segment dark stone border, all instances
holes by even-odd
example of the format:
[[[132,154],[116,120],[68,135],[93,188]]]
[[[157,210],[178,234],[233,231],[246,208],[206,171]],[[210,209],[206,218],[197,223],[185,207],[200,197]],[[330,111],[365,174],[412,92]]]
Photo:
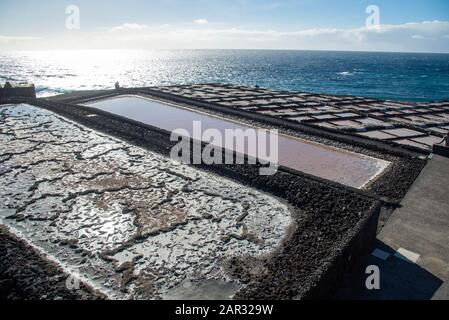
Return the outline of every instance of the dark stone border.
[[[433,147],[433,151],[434,153],[442,156],[447,157],[449,158],[449,147],[442,145],[434,145]]]
[[[54,263],[45,259],[34,249],[30,246],[26,244],[19,238],[10,233],[6,227],[0,225],[0,300],[19,300],[28,299],[35,300],[46,299],[77,300],[91,300],[104,299],[105,297],[91,288],[81,282],[78,290],[72,291],[68,290],[65,284],[69,275]]]
[[[21,97],[36,98],[35,86],[33,85],[26,87],[17,87],[5,88],[0,87],[0,102],[2,99],[6,99],[10,97]]]

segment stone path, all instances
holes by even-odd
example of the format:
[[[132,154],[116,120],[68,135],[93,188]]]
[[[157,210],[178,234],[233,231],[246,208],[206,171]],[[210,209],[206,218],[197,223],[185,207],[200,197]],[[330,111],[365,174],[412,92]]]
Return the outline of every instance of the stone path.
[[[418,257],[408,254],[410,260],[416,262],[422,267],[444,281],[449,280],[449,163],[449,159],[436,155],[431,159],[421,173],[404,199],[401,203],[402,207],[396,210],[380,234],[378,239],[396,250],[402,248],[418,255]]]
[[[394,212],[378,236],[373,253],[365,258],[361,268],[353,273],[337,295],[337,298],[362,299],[448,299],[447,282],[449,278],[449,159],[434,154],[401,203],[401,207]],[[368,276],[365,272],[365,268],[370,265],[375,265],[379,267],[380,275],[380,290],[370,290],[365,287],[365,280]]]

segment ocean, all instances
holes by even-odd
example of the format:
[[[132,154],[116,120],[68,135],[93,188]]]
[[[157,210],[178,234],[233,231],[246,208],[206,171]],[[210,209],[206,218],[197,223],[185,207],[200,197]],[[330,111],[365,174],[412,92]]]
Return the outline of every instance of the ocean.
[[[79,90],[113,88],[116,81],[126,87],[200,83],[228,83],[263,87],[273,89],[362,96],[414,102],[445,100],[449,100],[449,54],[382,53],[317,51],[229,50],[166,50],[144,51],[114,50],[88,50],[84,51],[42,51],[0,52],[0,83],[7,81],[17,83],[24,82],[35,83],[39,97]]]

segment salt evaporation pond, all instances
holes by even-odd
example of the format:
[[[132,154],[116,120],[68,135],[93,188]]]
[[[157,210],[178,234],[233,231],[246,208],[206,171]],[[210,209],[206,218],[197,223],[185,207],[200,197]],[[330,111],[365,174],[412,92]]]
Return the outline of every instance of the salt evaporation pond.
[[[279,135],[278,143],[279,165],[356,188],[361,188],[378,176],[390,163],[386,161],[326,145],[286,135]],[[194,121],[200,121],[202,130],[217,129],[225,136],[225,129],[233,130],[240,129],[244,131],[248,129],[254,129],[250,125],[208,114],[176,105],[163,102],[139,96],[123,95],[117,97],[91,102],[84,105],[99,109],[169,131],[184,129],[192,133]],[[251,156],[251,151],[244,153]]]
[[[281,200],[216,175],[199,170],[85,127],[53,113],[27,104],[0,106],[0,224],[8,227],[10,231],[31,245],[70,274],[95,288],[111,299],[189,299],[193,297],[224,299],[230,298],[246,284],[226,270],[231,260],[252,258],[258,261],[275,253],[296,225],[291,214],[291,208]]]

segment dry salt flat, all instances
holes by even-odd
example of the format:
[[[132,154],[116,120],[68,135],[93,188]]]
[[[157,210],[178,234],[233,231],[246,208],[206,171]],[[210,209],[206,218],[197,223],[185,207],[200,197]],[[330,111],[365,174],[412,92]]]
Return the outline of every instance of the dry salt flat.
[[[66,271],[114,299],[229,298],[245,285],[227,273],[226,263],[233,257],[259,259],[274,254],[294,225],[289,207],[277,199],[260,192],[215,175],[198,170],[92,130],[47,111],[25,104],[0,106],[0,223],[62,266]]]

